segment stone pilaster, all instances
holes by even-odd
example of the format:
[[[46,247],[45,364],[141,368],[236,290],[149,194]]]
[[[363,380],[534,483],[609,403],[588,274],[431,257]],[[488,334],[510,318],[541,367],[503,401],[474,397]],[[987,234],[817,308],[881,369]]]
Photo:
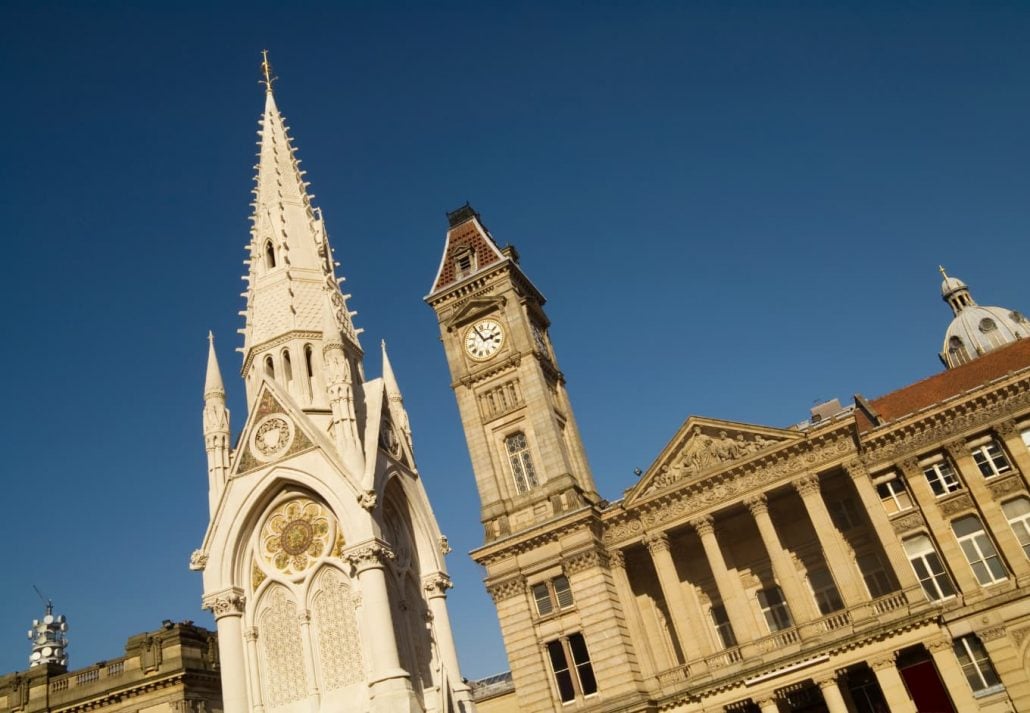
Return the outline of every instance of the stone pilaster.
[[[884,654],[872,659],[869,663],[875,674],[891,713],[918,713],[914,703],[911,698],[896,666],[896,652],[885,652]]]
[[[247,686],[246,661],[242,628],[242,617],[246,602],[242,589],[234,588],[204,596],[202,607],[210,610],[214,616],[218,633],[219,657],[221,672],[223,708],[224,713],[250,713]]]
[[[955,654],[952,639],[943,636],[929,641],[925,645],[932,657],[937,670],[954,706],[957,711],[976,711],[978,706]]]
[[[608,552],[609,565],[613,575],[617,596],[622,609],[625,614],[633,649],[636,654],[641,667],[641,675],[646,678],[653,676],[657,671],[651,652],[651,646],[644,632],[644,627],[636,596],[634,595],[625,559],[625,554],[621,549]]]
[[[245,646],[247,653],[247,667],[251,683],[250,687],[251,707],[254,713],[263,713],[264,709],[258,670],[258,658],[257,643],[259,636],[259,630],[255,627],[250,627],[244,631]]]

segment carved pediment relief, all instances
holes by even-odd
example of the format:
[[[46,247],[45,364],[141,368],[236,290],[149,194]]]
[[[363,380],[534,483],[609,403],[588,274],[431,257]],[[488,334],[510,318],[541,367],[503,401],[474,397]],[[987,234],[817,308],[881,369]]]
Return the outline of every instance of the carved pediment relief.
[[[237,458],[232,474],[241,474],[255,469],[272,462],[283,460],[297,453],[311,448],[313,443],[306,433],[297,426],[296,419],[291,417],[290,412],[272,393],[266,384],[259,396],[257,406],[249,418],[237,450]]]
[[[485,313],[497,310],[504,306],[506,300],[502,297],[493,297],[486,295],[481,295],[469,299],[463,303],[458,305],[445,321],[445,326],[449,331],[468,322]]]
[[[730,422],[692,418],[688,420],[636,486],[627,495],[627,503],[637,498],[667,489],[678,483],[693,480],[708,473],[717,471],[735,462],[741,462],[782,445],[803,438],[798,432]]]

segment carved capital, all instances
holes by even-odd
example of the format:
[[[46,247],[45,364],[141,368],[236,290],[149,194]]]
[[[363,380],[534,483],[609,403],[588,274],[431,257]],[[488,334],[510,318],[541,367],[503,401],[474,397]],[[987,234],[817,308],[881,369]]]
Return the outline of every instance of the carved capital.
[[[526,583],[524,578],[520,575],[487,586],[487,589],[495,604],[523,593],[526,591]]]
[[[202,601],[202,608],[210,610],[216,620],[228,616],[242,616],[246,600],[242,589],[236,588],[231,588],[224,591],[205,596]]]
[[[625,560],[625,554],[623,550],[619,549],[611,549],[608,554],[608,558],[609,566],[613,569],[625,569],[626,565]]]
[[[375,509],[377,502],[377,494],[372,490],[367,490],[357,496],[358,505],[370,513]]]
[[[714,518],[710,515],[706,515],[690,520],[690,524],[697,532],[700,537],[704,538],[714,534]]]
[[[423,578],[423,589],[429,598],[446,596],[446,591],[454,586],[451,579],[448,575],[438,571]]]
[[[948,442],[944,444],[944,449],[954,462],[963,457],[969,455],[969,450],[966,440],[960,438]]]
[[[589,568],[605,564],[604,558],[602,553],[595,549],[591,549],[570,555],[563,559],[563,568],[566,574],[573,574]]]
[[[670,548],[669,536],[663,532],[648,534],[644,539],[644,543],[652,555],[662,552],[667,552]]]
[[[870,667],[875,671],[885,670],[886,669],[895,666],[897,652],[886,652],[870,660],[869,663]]]
[[[197,571],[201,571],[206,567],[208,560],[208,556],[204,551],[197,549],[192,552],[189,565],[190,570]]]
[[[953,645],[951,641],[945,637],[941,637],[925,642],[924,644],[929,651],[933,654],[952,650]]]
[[[922,469],[919,465],[917,458],[906,458],[899,463],[903,473],[910,477],[922,475]]]
[[[1019,436],[1020,432],[1015,420],[1008,420],[995,424],[992,428],[997,435],[1002,438],[1014,438]]]
[[[820,491],[818,476],[813,475],[808,475],[793,481],[792,485],[802,498],[808,498],[819,495]]]
[[[384,542],[377,540],[358,545],[344,552],[344,558],[355,570],[357,574],[372,568],[382,568],[387,561],[395,559],[395,555],[392,549]]]
[[[836,671],[831,671],[813,676],[813,681],[822,689],[837,686],[838,684],[839,673]]]
[[[311,614],[310,610],[306,609],[301,609],[297,611],[297,618],[298,622],[301,626],[305,626],[310,624],[311,620]]]
[[[855,459],[844,463],[843,467],[847,474],[853,479],[864,478],[868,476],[868,470],[865,464],[861,460]]]
[[[768,497],[763,493],[748,498],[744,501],[752,515],[756,517],[762,514],[768,514]]]
[[[249,643],[258,641],[259,635],[259,631],[257,627],[249,627],[243,631],[244,636],[244,640]]]
[[[984,643],[1005,637],[1007,632],[1005,626],[1001,625],[977,632],[977,634]]]

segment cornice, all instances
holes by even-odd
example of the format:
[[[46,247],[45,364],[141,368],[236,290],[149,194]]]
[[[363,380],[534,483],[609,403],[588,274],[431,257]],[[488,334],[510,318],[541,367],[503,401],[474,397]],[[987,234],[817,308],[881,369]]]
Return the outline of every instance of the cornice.
[[[536,549],[546,544],[558,541],[562,537],[579,529],[590,528],[596,532],[600,527],[598,513],[593,507],[588,506],[556,519],[552,519],[528,529],[491,542],[471,552],[470,555],[477,563],[487,567],[504,559]]]
[[[996,382],[987,390],[959,395],[950,400],[907,416],[895,423],[877,428],[860,438],[860,458],[871,467],[887,461],[894,461],[962,435],[968,431],[990,425],[996,421],[1001,421],[1030,407],[1030,376],[1024,371]]]

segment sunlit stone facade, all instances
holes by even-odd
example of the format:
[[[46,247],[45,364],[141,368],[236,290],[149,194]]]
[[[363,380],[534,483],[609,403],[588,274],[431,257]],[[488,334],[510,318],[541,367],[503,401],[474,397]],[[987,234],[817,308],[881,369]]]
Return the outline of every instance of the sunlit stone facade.
[[[874,401],[857,396],[853,407],[824,404],[803,424],[783,429],[692,416],[619,502],[598,499],[547,330],[542,297],[522,271],[513,248],[499,249],[476,214],[468,207],[451,214],[443,260],[427,302],[436,312],[481,498],[485,543],[472,556],[487,569],[486,585],[495,602],[514,679],[514,697],[521,711],[827,711],[833,713],[1030,711],[1030,595],[1030,493],[1030,340],[1019,340]]]

